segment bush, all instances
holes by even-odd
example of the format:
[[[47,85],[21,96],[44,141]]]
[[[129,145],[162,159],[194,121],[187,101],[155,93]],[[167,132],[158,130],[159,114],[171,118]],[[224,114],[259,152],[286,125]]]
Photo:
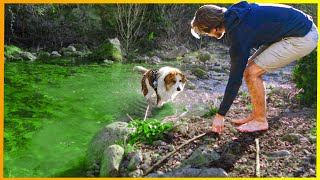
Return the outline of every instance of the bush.
[[[146,142],[151,144],[154,141],[159,140],[163,140],[164,138],[164,134],[170,131],[172,127],[172,124],[168,123],[163,123],[159,121],[155,120],[144,120],[146,121],[140,120],[133,120],[129,125],[130,128],[134,128],[134,132],[130,134],[128,141],[129,144],[134,144],[138,142]]]
[[[308,55],[298,60],[298,64],[297,65],[294,69],[294,79],[293,79],[296,84],[298,88],[302,88],[303,92],[297,96],[300,99],[301,103],[308,105],[316,104],[317,100],[317,51],[315,50],[312,52]]]

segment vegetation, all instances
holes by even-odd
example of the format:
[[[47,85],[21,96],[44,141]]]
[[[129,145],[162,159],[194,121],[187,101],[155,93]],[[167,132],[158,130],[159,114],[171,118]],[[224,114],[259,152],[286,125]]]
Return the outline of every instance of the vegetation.
[[[295,67],[294,72],[294,81],[296,84],[298,88],[302,88],[303,92],[297,97],[301,100],[301,102],[307,105],[309,105],[316,104],[317,100],[317,50],[314,50],[313,52],[306,56],[298,60],[298,65]]]
[[[134,132],[130,134],[128,141],[129,144],[134,144],[138,142],[142,142],[151,143],[157,140],[162,140],[165,138],[165,134],[169,132],[172,128],[172,124],[168,123],[163,123],[157,120],[144,120],[146,121],[140,120],[133,120],[129,125],[130,128],[134,128]]]
[[[208,112],[207,112],[201,117],[206,117],[204,118],[208,117],[213,116],[218,112],[219,108],[214,106],[208,106],[209,109]]]

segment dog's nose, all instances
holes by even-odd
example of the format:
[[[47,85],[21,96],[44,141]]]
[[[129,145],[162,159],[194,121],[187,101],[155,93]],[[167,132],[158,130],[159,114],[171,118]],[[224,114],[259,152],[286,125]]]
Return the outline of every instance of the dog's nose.
[[[181,88],[179,87],[178,86],[177,91],[181,91]]]

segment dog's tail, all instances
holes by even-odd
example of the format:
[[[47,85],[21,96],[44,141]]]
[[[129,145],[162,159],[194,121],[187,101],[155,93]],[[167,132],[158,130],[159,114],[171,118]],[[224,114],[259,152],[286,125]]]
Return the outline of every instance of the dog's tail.
[[[137,71],[143,74],[147,72],[148,70],[149,72],[149,70],[141,66],[135,66],[133,69],[133,71]]]

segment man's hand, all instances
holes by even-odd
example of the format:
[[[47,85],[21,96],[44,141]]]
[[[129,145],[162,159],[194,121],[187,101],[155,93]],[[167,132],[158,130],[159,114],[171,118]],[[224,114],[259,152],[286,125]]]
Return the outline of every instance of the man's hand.
[[[224,116],[222,116],[218,114],[216,114],[213,120],[212,131],[216,133],[219,133],[223,131],[224,129]]]

